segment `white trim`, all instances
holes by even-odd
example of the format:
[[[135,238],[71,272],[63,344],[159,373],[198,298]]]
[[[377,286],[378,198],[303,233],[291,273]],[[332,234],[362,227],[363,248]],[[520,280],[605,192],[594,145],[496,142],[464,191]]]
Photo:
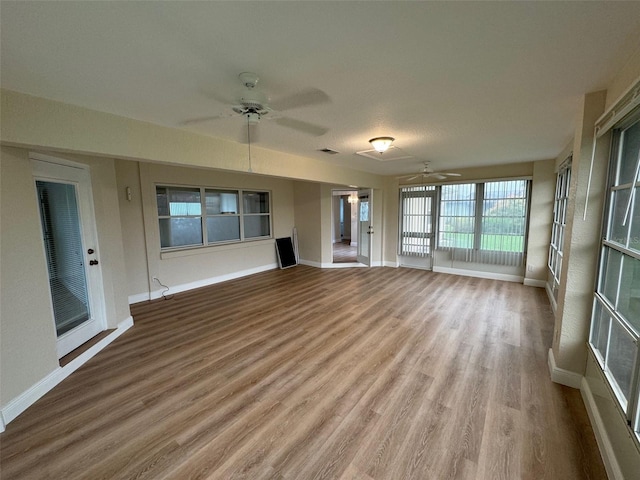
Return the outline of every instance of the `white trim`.
[[[4,432],[6,428],[6,426],[2,412],[0,410],[0,433]]]
[[[163,292],[167,295],[178,293],[231,280],[278,268],[277,262],[265,265],[232,273],[221,275],[179,285],[170,286],[169,289],[163,288],[150,292],[150,299],[157,299],[162,297]]]
[[[308,260],[300,259],[299,263],[303,265],[310,266],[316,268],[328,269],[351,268],[361,268],[363,267],[368,268],[368,266],[364,264],[356,262],[346,263],[322,263]],[[371,265],[374,266],[382,266],[380,265]]]
[[[624,480],[624,476],[616,458],[615,451],[607,434],[605,426],[596,404],[591,390],[587,380],[583,377],[581,384],[580,390],[599,449],[608,477],[614,480]]]
[[[433,272],[465,276],[498,280],[520,283],[522,283],[525,277],[517,275],[504,274],[481,271],[453,268],[447,267],[433,266]]]
[[[548,363],[551,379],[553,382],[573,388],[580,389],[584,377],[580,374],[557,367],[555,360],[554,354],[552,349],[549,349],[548,358]]]
[[[146,292],[145,292],[137,294],[129,295],[128,300],[129,305],[145,301],[150,301],[151,297],[150,293]]]
[[[399,262],[395,261],[396,262],[390,261],[384,261],[383,264],[384,267],[398,268],[400,266]]]
[[[17,417],[29,407],[93,357],[126,331],[133,326],[133,318],[130,316],[120,322],[115,330],[63,367],[57,368],[41,380],[24,392],[15,398],[2,408],[0,418],[0,427],[3,427]]]
[[[524,285],[527,286],[542,288],[545,288],[547,284],[548,283],[544,280],[533,279],[525,278],[523,282]]]

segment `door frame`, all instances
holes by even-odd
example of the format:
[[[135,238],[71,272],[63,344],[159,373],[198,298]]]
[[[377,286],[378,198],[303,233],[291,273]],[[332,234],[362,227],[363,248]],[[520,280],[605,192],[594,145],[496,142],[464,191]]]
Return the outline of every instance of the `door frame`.
[[[371,261],[373,242],[372,238],[374,234],[372,216],[373,218],[372,199],[372,195],[373,189],[358,189],[358,206],[357,210],[358,240],[357,261],[360,263],[370,267],[372,262]],[[368,199],[368,225],[366,233],[362,231],[362,224],[361,217],[362,199],[364,198]],[[368,255],[362,255],[362,248],[366,245]]]
[[[101,250],[99,248],[90,172],[89,166],[56,157],[34,153],[30,153],[29,158],[31,162],[34,187],[37,180],[70,184],[75,185],[83,251],[84,265],[91,319],[57,337],[52,299],[49,295],[53,331],[56,338],[56,348],[59,359],[106,329],[106,313],[104,289],[101,262],[88,268],[90,260],[99,260]],[[43,258],[46,258],[45,245],[42,241]],[[86,252],[90,247],[95,253],[91,256]],[[40,224],[41,239],[43,238],[42,225]]]

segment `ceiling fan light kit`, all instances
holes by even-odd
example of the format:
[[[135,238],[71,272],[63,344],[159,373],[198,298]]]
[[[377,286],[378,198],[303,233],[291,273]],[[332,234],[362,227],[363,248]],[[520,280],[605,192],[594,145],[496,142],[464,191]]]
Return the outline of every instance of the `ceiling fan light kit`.
[[[380,153],[383,153],[388,150],[392,143],[395,139],[389,136],[383,136],[381,137],[376,137],[369,140],[369,141],[375,150]]]

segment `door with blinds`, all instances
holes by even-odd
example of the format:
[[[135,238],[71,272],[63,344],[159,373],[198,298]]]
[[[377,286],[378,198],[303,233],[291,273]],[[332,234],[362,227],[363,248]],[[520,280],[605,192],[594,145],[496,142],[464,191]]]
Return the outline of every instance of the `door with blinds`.
[[[436,190],[434,186],[417,186],[401,187],[400,192],[400,223],[398,249],[399,261],[400,265],[415,268],[432,269],[433,263],[433,252],[436,227],[435,217]]]
[[[52,308],[57,339],[57,350],[59,359],[105,329],[102,285],[89,172],[87,168],[59,164],[44,160],[32,159],[41,224],[43,245],[47,266]]]

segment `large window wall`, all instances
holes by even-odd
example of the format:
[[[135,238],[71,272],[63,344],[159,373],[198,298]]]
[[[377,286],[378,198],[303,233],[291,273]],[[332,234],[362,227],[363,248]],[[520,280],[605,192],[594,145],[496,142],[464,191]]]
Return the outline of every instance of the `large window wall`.
[[[619,123],[613,131],[613,145],[610,166],[607,206],[604,219],[597,284],[594,295],[594,302],[590,340],[590,346],[612,389],[620,407],[637,437],[640,438],[640,356],[638,347],[640,336],[640,121],[640,110],[631,116]]]

